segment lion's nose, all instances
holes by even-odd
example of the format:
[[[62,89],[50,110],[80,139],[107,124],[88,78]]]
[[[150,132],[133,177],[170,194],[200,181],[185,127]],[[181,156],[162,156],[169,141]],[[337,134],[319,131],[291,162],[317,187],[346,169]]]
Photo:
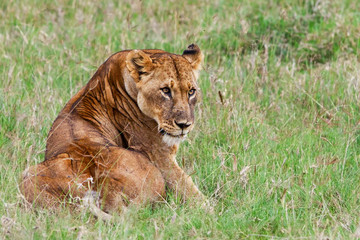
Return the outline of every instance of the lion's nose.
[[[182,129],[185,129],[189,127],[190,125],[191,127],[191,123],[183,122],[179,122],[175,121],[175,124]]]

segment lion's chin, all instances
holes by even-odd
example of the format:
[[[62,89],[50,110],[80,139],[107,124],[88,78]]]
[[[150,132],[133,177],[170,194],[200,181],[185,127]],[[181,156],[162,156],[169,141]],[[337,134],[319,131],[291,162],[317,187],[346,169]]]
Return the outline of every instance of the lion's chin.
[[[186,135],[182,135],[176,136],[166,134],[164,135],[163,136],[163,142],[164,142],[169,146],[178,145],[183,141],[186,139]]]

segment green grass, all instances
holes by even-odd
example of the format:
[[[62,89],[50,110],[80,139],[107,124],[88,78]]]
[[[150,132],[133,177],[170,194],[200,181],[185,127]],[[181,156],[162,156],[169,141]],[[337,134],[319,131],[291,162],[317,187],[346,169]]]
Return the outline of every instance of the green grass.
[[[360,237],[360,114],[359,110],[360,74],[359,52],[360,46],[360,2],[355,0],[335,1],[296,0],[192,1],[71,1],[12,0],[0,2],[0,192],[1,238],[18,239],[95,239],[99,238],[108,239],[201,239],[278,238],[343,239]],[[111,223],[98,222],[86,209],[73,210],[66,208],[53,212],[43,209],[29,209],[23,206],[18,187],[21,173],[26,167],[43,161],[47,134],[52,123],[63,106],[90,78],[100,64],[113,53],[125,49],[157,48],[180,54],[192,42],[198,43],[205,55],[205,64],[199,81],[202,92],[202,100],[197,110],[197,125],[188,142],[182,144],[178,157],[179,161],[201,189],[214,203],[214,215],[169,197],[167,202],[140,209],[130,208]]]

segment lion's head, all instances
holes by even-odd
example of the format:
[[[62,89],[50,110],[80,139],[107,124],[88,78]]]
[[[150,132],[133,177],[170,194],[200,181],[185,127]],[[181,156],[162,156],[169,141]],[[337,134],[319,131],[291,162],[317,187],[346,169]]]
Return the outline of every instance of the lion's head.
[[[203,57],[202,53],[197,45],[192,44],[184,51],[182,55],[171,54],[166,52],[152,54],[148,52],[140,50],[134,50],[129,52],[126,59],[126,68],[124,73],[124,77],[126,90],[133,99],[137,101],[138,106],[143,113],[157,122],[159,131],[163,136],[164,142],[171,146],[180,142],[185,139],[188,133],[193,129],[194,121],[194,110],[198,95],[197,79]]]

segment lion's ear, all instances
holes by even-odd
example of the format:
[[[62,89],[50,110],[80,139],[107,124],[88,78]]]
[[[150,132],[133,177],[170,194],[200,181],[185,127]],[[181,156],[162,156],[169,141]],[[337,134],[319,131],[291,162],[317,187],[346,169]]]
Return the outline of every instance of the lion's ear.
[[[126,65],[129,72],[134,81],[137,82],[139,81],[142,74],[148,74],[152,71],[154,67],[152,59],[147,54],[140,50],[132,50],[134,51],[129,52],[126,59]]]
[[[199,47],[195,44],[192,44],[188,46],[186,50],[185,49],[182,55],[188,60],[192,67],[195,73],[197,73],[201,68],[201,67],[203,60],[203,55]]]

